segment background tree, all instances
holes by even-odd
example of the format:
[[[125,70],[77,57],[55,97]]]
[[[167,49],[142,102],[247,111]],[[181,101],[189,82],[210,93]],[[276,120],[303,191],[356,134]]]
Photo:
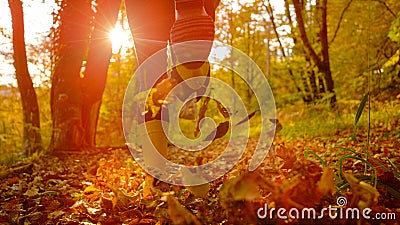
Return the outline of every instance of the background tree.
[[[253,3],[247,3],[239,4],[239,1],[230,1],[222,2],[222,5],[218,14],[219,18],[216,21],[217,30],[216,35],[219,40],[242,51],[250,57],[267,74],[270,67],[268,63],[267,48],[266,42],[268,39],[270,30],[267,30],[268,22],[262,17],[265,15],[265,11],[261,6],[261,0]],[[254,101],[253,95],[251,90],[243,80],[234,78],[239,76],[233,71],[221,71],[223,72],[214,73],[221,79],[231,84],[234,89],[236,87],[246,101],[247,105],[250,106]],[[229,55],[224,61],[231,66],[239,60],[235,55]],[[254,79],[253,75],[255,71],[251,71],[251,67],[249,65],[246,70],[250,80]]]
[[[313,91],[320,92],[328,94],[327,98],[333,107],[336,103],[336,96],[334,88],[334,83],[330,66],[329,51],[328,36],[327,13],[327,0],[319,0],[315,1],[315,7],[312,2],[292,0],[296,17],[297,26],[302,43],[304,47],[304,51],[307,55],[306,58],[310,57],[319,72],[322,76],[323,82],[317,83],[320,80],[316,78],[315,74],[311,73],[311,79]],[[306,29],[306,22],[304,19],[305,10],[306,6],[315,9],[315,13],[312,13],[310,18],[315,18],[312,25],[316,24],[319,30],[317,34],[316,40],[314,43],[319,43],[319,47],[314,47],[312,42],[310,40],[311,34]],[[320,49],[319,53],[316,52]]]
[[[81,103],[82,99],[81,88],[81,73],[82,63],[86,53],[90,32],[90,25],[92,14],[91,1],[81,0],[66,0],[62,2],[62,6],[60,13],[59,37],[57,45],[58,58],[54,69],[54,73],[52,79],[52,85],[51,102],[53,126],[51,145],[51,150],[74,149],[78,149],[84,147],[84,131],[82,125],[82,114]]]
[[[137,65],[133,45],[133,40],[130,33],[125,10],[124,8],[124,4],[122,4],[116,26],[113,31],[114,33],[112,39],[117,39],[112,48],[112,56],[111,56],[106,85],[101,101],[102,101],[96,135],[96,146],[124,146],[126,141],[125,140],[122,125],[122,105],[126,89]]]
[[[282,17],[285,15],[277,15],[281,17],[280,23],[282,24],[277,24],[274,13],[274,10],[269,0],[263,1],[262,6],[269,15],[269,20],[272,25],[267,28],[272,27],[273,33],[276,39],[278,45],[278,49],[283,60],[284,61],[291,61],[290,56],[291,57],[289,49],[286,45],[285,47],[282,39],[287,39],[287,36],[278,31],[278,26],[283,27],[289,25],[290,29],[294,30],[293,22],[288,9],[288,4],[285,0],[285,4],[287,19],[287,23]],[[302,89],[298,83],[296,78],[295,73],[291,67],[287,67],[287,70],[290,78],[291,78],[296,89],[299,94],[301,93],[304,102],[309,102],[308,94]],[[268,54],[267,52],[268,60],[268,66],[270,68],[271,55],[269,54],[271,42],[271,35],[269,35],[267,40],[268,46],[267,45]],[[297,38],[293,36],[292,39],[294,46],[297,42]],[[266,74],[268,75],[271,73],[269,72]]]
[[[28,70],[24,34],[24,17],[22,3],[20,0],[8,0],[10,10],[11,10],[13,34],[13,47],[14,53],[13,55],[18,87],[21,94],[21,98],[23,113],[23,142],[22,146],[25,153],[28,156],[42,148],[41,144],[40,125],[40,119],[38,103],[36,93],[33,86],[33,83]]]
[[[94,28],[91,37],[88,51],[87,62],[85,67],[84,76],[82,80],[82,92],[83,96],[82,105],[82,122],[84,133],[85,144],[89,147],[95,147],[96,143],[95,140],[100,108],[103,94],[106,84],[107,74],[111,56],[112,56],[112,46],[109,35],[117,20],[118,14],[121,4],[121,0],[103,0],[98,2],[97,12],[94,21]]]
[[[398,80],[396,83],[396,78],[399,67],[394,66],[398,55],[396,56],[400,46],[388,38],[391,23],[395,20],[400,9],[400,2],[391,0],[383,1],[371,1],[366,8],[365,2],[347,0],[349,1],[331,1],[328,3],[329,11],[328,17],[330,49],[332,70],[335,76],[336,89],[339,97],[347,102],[353,101],[356,95],[359,99],[362,94],[367,92],[368,74],[372,72],[370,85],[371,89],[371,95],[375,96],[380,95],[386,99],[391,96],[386,95],[385,92],[390,93],[398,87]]]
[[[82,0],[63,0],[60,16],[59,38],[57,45],[58,60],[54,69],[54,74],[52,80],[52,93],[51,98],[53,125],[53,130],[51,144],[52,151],[65,150],[69,150],[93,147],[95,143],[95,134],[102,94],[104,90],[108,67],[111,54],[111,44],[108,39],[108,33],[114,25],[117,18],[119,8],[121,0],[106,1],[106,0],[96,2],[97,7],[92,5],[92,1]],[[83,74],[82,72],[85,60],[86,62],[86,68]],[[92,8],[96,8],[96,13],[93,12]]]

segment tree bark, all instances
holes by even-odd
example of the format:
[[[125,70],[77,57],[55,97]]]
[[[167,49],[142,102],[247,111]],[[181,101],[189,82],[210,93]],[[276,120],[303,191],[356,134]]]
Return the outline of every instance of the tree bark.
[[[95,138],[101,100],[105,87],[107,74],[109,63],[112,53],[111,43],[108,36],[109,32],[116,23],[120,5],[122,0],[105,0],[97,1],[97,11],[93,18],[93,13],[91,9],[91,1],[85,0],[64,0],[61,16],[60,34],[58,46],[58,61],[56,65],[53,77],[52,94],[52,109],[53,129],[51,145],[51,150],[54,152],[66,150],[76,150],[95,147]],[[86,57],[85,72],[81,73],[83,61]]]
[[[299,1],[300,0],[293,0],[293,3],[295,11],[297,24],[300,33],[300,37],[302,41],[306,51],[310,56],[316,65],[318,65],[320,62],[321,61],[317,54],[313,48],[309,40],[305,27],[305,23],[303,18],[302,7]]]
[[[326,92],[332,95],[329,99],[332,108],[336,106],[336,95],[334,91],[334,84],[331,71],[329,59],[329,49],[327,33],[327,0],[322,0],[322,4],[318,7],[321,7],[321,19],[320,34],[321,53],[322,57],[319,56],[313,48],[310,42],[306,32],[301,3],[297,0],[293,0],[294,9],[295,9],[297,23],[300,34],[300,37],[303,43],[306,52],[311,58],[317,67],[319,72],[322,74],[326,83]]]
[[[27,156],[28,156],[35,152],[39,151],[42,147],[40,128],[40,121],[39,108],[35,91],[33,85],[33,83],[28,70],[26,53],[24,35],[24,20],[22,2],[19,0],[8,0],[9,7],[11,11],[13,34],[14,66],[16,71],[16,77],[19,90],[21,94],[21,98],[23,111],[23,148]]]
[[[106,85],[106,81],[109,64],[112,53],[112,45],[108,35],[110,30],[114,27],[118,17],[119,8],[121,4],[121,0],[102,0],[98,6],[94,22],[94,29],[90,41],[86,67],[82,83],[82,95],[83,99],[82,104],[82,120],[84,132],[84,138],[86,147],[90,148],[95,147],[96,143],[95,141],[98,119],[102,96]]]
[[[322,59],[321,64],[317,64],[319,71],[323,74],[325,82],[326,82],[326,91],[331,94],[334,94],[329,99],[332,106],[336,106],[336,95],[334,91],[334,82],[332,76],[330,65],[329,52],[328,36],[327,21],[327,0],[322,0],[321,11],[322,24],[320,30],[321,47]]]
[[[58,42],[58,60],[55,67],[52,82],[51,102],[53,126],[52,138],[50,148],[53,153],[58,151],[69,150],[76,150],[80,149],[84,146],[84,137],[83,139],[84,130],[82,126],[82,115],[81,74],[82,63],[87,49],[90,31],[91,31],[91,20],[92,14],[91,5],[91,1],[83,0],[64,0],[62,11],[60,17],[60,34]]]

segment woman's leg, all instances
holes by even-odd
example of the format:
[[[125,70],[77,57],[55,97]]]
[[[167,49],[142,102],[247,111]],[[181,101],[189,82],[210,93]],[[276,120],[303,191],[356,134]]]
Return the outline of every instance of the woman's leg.
[[[170,30],[175,18],[174,14],[175,12],[173,0],[125,0],[126,11],[135,46],[135,51],[139,66],[140,65],[153,54],[163,49],[166,49],[170,34]],[[167,139],[162,128],[162,126],[160,118],[152,118],[151,113],[146,113],[145,118],[145,124],[150,141],[143,141],[142,145],[144,161],[147,168],[162,168],[162,162],[159,160],[158,153],[165,157],[167,156]],[[165,52],[165,60],[161,60],[156,64],[167,69],[167,55]],[[144,81],[142,85],[146,85],[146,78],[140,78],[138,79]],[[159,74],[146,74],[146,77],[151,76],[159,76]],[[145,89],[153,88],[150,86],[141,88]]]
[[[140,66],[148,57],[163,49],[166,49],[167,43],[170,38],[170,31],[175,19],[175,4],[174,0],[125,0],[126,10],[129,24],[134,40],[137,59]],[[145,123],[150,141],[142,143],[144,162],[147,168],[163,168],[163,163],[159,159],[157,152],[166,157],[167,153],[167,139],[164,133],[159,114],[154,118],[148,113],[145,114]],[[214,19],[215,9],[219,0],[205,0],[204,6],[208,14]],[[167,68],[167,54],[165,54],[165,59],[157,65]],[[146,76],[158,76],[158,74],[146,74]],[[164,74],[158,81],[158,82],[167,77]],[[148,89],[153,87],[144,87]]]
[[[136,52],[139,64],[143,63],[143,61],[156,52],[166,47],[168,39],[169,41],[170,30],[175,19],[174,0],[126,0],[125,2],[127,15],[130,28],[134,39]]]
[[[175,19],[175,4],[173,0],[126,0],[125,3],[128,20],[131,31],[134,38],[137,57],[140,64],[146,59],[154,53],[163,48],[166,47],[167,42],[170,38],[170,31]],[[215,19],[215,10],[221,0],[204,0],[204,7],[208,15],[213,19]]]

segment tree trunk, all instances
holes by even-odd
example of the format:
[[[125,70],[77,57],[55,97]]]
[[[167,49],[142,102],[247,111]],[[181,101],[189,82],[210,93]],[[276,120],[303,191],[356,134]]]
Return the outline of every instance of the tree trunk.
[[[16,71],[16,75],[18,87],[21,94],[21,98],[23,111],[23,148],[27,156],[28,156],[35,152],[39,151],[42,147],[40,131],[40,122],[39,109],[36,95],[30,75],[28,70],[26,53],[24,35],[24,22],[22,2],[19,0],[7,0],[11,11],[13,32],[14,66]]]
[[[332,95],[329,98],[332,109],[336,106],[336,95],[334,91],[334,84],[331,72],[329,60],[329,48],[327,34],[327,0],[323,0],[321,5],[317,7],[321,7],[321,21],[322,19],[319,36],[320,35],[321,52],[322,58],[316,53],[309,40],[305,27],[302,10],[302,6],[299,0],[293,0],[294,9],[295,9],[296,18],[301,39],[304,45],[304,48],[306,52],[311,58],[322,75],[326,83],[326,92]]]
[[[323,76],[326,83],[326,91],[331,94],[333,96],[329,98],[331,106],[334,107],[336,106],[336,95],[334,89],[334,82],[332,76],[330,65],[329,54],[328,34],[327,25],[327,0],[322,0],[321,10],[322,23],[320,31],[321,45],[322,60],[320,64],[318,66],[319,72],[324,75]]]
[[[97,1],[98,6],[94,21],[92,18],[91,1],[81,0],[66,0],[61,15],[61,19],[58,56],[59,60],[56,64],[52,82],[52,109],[53,129],[51,145],[51,151],[56,152],[59,150],[75,150],[95,147],[95,137],[98,118],[102,95],[105,88],[108,68],[110,59],[112,54],[111,43],[108,36],[109,32],[116,22],[121,2],[121,0],[107,0]],[[87,53],[85,72],[81,75],[82,65]],[[94,22],[93,26],[90,22]]]
[[[65,0],[63,8],[60,17],[60,34],[58,46],[58,60],[55,67],[52,82],[51,104],[52,110],[53,129],[50,150],[54,152],[65,150],[75,150],[80,149],[84,146],[84,137],[83,139],[84,130],[82,126],[82,116],[81,73],[82,63],[87,49],[89,36],[91,29],[90,23],[92,14],[91,5],[91,1],[83,0]]]
[[[84,132],[84,138],[86,147],[90,148],[95,147],[96,143],[95,142],[96,131],[102,96],[106,85],[106,81],[109,64],[112,53],[112,45],[108,35],[110,30],[114,27],[118,17],[119,8],[121,4],[121,0],[104,0],[99,3],[95,18],[94,29],[91,37],[88,54],[86,67],[82,83],[82,95],[83,99],[82,104],[82,120]]]

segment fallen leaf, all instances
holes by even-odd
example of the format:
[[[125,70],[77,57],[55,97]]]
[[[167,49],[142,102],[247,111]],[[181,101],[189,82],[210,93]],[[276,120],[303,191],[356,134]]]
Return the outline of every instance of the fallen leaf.
[[[8,183],[11,185],[18,183],[19,179],[18,177],[13,177],[15,178],[10,178],[8,179]]]
[[[246,117],[240,121],[236,124],[234,125],[237,126],[251,119],[256,113],[260,111],[261,110],[256,109],[258,110],[256,110],[251,113]]]
[[[33,187],[29,189],[23,194],[29,197],[33,197],[38,195],[39,194],[38,192],[38,188],[34,187]]]
[[[201,225],[200,221],[199,221],[195,215],[194,215],[187,209],[179,203],[177,199],[176,199],[172,196],[168,196],[167,200],[168,206],[168,214],[172,220],[173,224],[188,224]]]
[[[326,167],[323,169],[323,173],[320,179],[317,184],[317,188],[318,190],[322,195],[331,194],[335,193],[336,189],[335,190],[334,179],[334,173],[332,169],[330,168]]]
[[[297,159],[294,155],[293,157],[290,157],[285,159],[284,158],[285,162],[281,168],[279,169],[291,169],[293,168],[295,163],[296,163]]]
[[[229,121],[227,121],[220,123],[217,127],[217,128],[212,131],[204,140],[207,141],[213,141],[224,136],[228,132],[229,128]]]
[[[114,208],[125,209],[129,207],[131,203],[134,199],[134,197],[129,196],[126,194],[121,190],[117,188],[116,188],[110,184],[107,184],[107,187],[111,189],[111,190],[114,194],[114,196],[112,200]]]
[[[98,192],[101,190],[97,188],[93,185],[89,185],[91,186],[86,187],[83,192],[83,193],[87,194],[96,193],[94,192]]]
[[[220,192],[220,198],[223,205],[227,206],[229,202],[236,201],[242,201],[240,200],[251,201],[261,197],[259,189],[259,185],[252,174],[244,174],[239,176],[226,180],[223,184],[222,188]]]
[[[197,182],[205,182],[204,184],[200,185],[189,186],[185,186],[191,193],[197,197],[199,197],[206,198],[209,190],[209,185],[207,181],[201,174],[192,171],[185,167],[182,168],[183,180],[183,184],[185,184]]]
[[[207,106],[209,102],[212,99],[208,97],[205,97],[202,103],[201,107],[199,111],[199,114],[196,125],[196,128],[194,132],[194,136],[197,137],[200,131],[200,124],[202,120],[203,119],[204,119],[207,108]]]
[[[350,203],[350,206],[356,206],[360,209],[362,210],[366,208],[370,208],[375,205],[378,201],[379,193],[376,188],[367,183],[363,181],[358,180],[355,176],[349,173],[344,173],[343,175],[348,182],[353,192],[353,196]]]
[[[217,107],[219,111],[223,116],[225,118],[229,118],[231,114],[230,114],[229,110],[222,105],[219,101],[216,101],[217,105]]]

